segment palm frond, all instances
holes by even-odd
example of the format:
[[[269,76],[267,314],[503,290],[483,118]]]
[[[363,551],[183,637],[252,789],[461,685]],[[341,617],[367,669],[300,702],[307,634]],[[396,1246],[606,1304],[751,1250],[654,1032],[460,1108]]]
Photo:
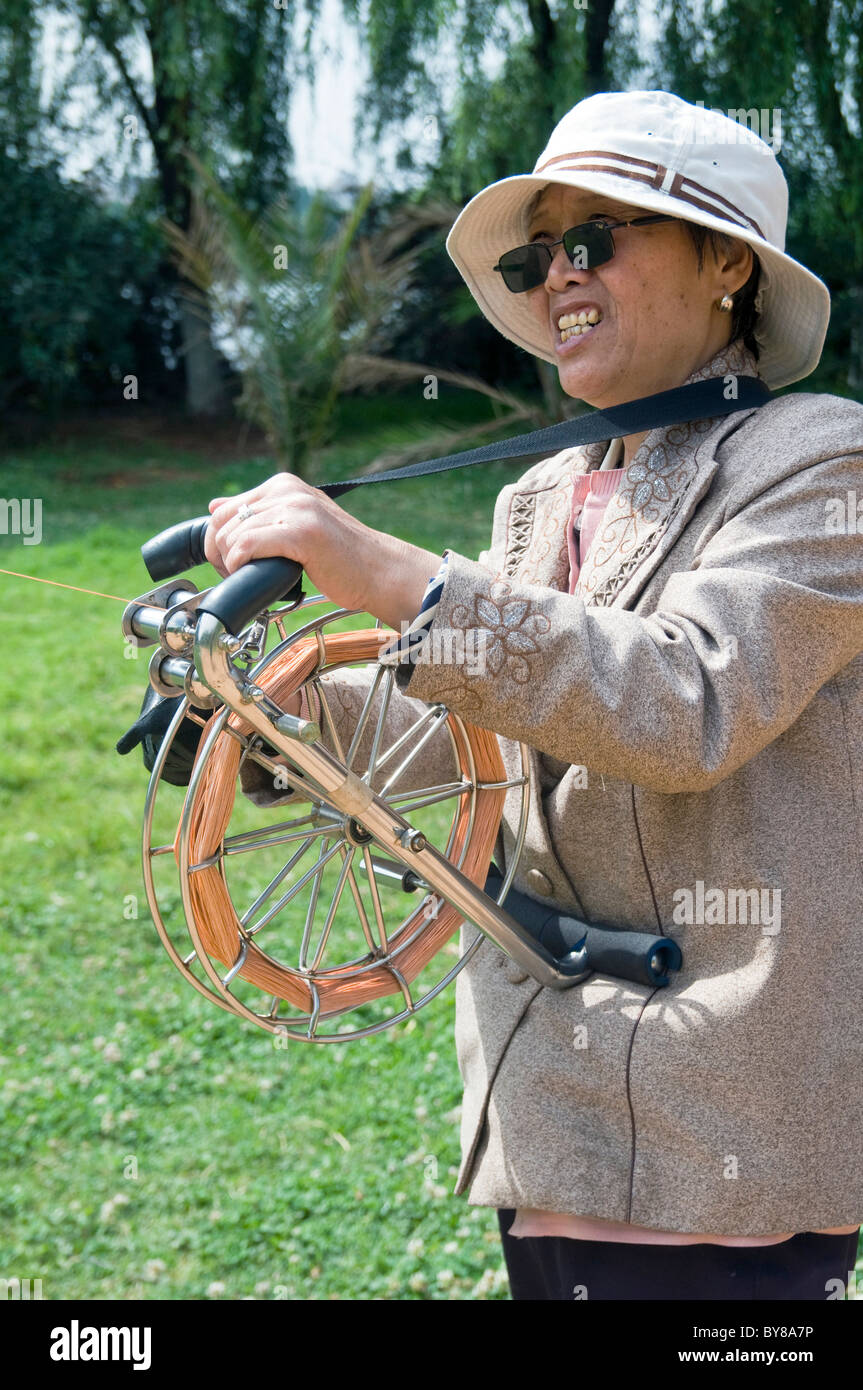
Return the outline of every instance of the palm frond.
[[[361,476],[371,475],[420,461],[458,452],[478,440],[491,433],[523,422],[525,416],[514,413],[495,420],[448,430],[439,430],[432,434],[425,434],[415,442],[391,448],[379,455],[361,470]]]

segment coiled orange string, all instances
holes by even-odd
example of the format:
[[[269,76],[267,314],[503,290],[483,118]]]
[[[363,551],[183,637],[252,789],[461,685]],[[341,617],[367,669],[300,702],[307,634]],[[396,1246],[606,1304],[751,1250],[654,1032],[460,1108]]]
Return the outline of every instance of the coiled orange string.
[[[218,852],[232,815],[242,746],[223,731],[216,743],[195,795],[190,829],[190,863],[199,863]],[[190,875],[190,891],[196,927],[209,955],[228,967],[235,963],[245,938],[223,877],[216,863]],[[344,1010],[401,991],[398,982],[386,966],[369,968],[347,966],[314,975],[322,1013]],[[428,925],[396,958],[397,969],[410,984],[462,923],[457,910],[444,903],[435,918],[429,916],[427,907],[419,906],[389,939],[390,950],[412,935],[425,917]],[[314,1004],[306,975],[272,959],[252,940],[239,976],[309,1015]],[[477,789],[473,827],[460,870],[477,885],[484,884],[505,801],[505,789]],[[318,668],[320,653],[317,640],[312,635],[290,646],[263,672],[257,683],[280,705],[305,683]],[[477,783],[504,781],[505,773],[496,735],[474,726],[450,721],[461,773],[470,778],[471,755]],[[395,640],[395,633],[380,628],[324,636],[327,666],[376,660],[380,646]],[[456,863],[464,849],[470,823],[469,797],[460,797],[451,854]],[[231,713],[227,724],[247,736],[255,731],[239,714]]]

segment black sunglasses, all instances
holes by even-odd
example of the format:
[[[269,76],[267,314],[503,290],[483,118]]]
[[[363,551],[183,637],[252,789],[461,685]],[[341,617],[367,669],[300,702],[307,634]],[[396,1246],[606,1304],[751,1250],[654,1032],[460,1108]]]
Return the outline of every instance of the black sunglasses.
[[[582,224],[568,229],[559,241],[551,243],[535,242],[514,249],[502,255],[493,269],[502,274],[505,285],[512,293],[523,293],[544,284],[557,247],[562,245],[571,261],[581,269],[592,269],[612,259],[616,251],[611,231],[623,227],[639,226],[676,220],[669,215],[655,214],[624,221],[610,223],[599,221]]]

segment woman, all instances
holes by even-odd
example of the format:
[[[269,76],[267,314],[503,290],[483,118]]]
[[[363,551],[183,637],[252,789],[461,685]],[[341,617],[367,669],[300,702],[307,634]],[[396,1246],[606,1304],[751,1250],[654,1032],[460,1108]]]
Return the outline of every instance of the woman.
[[[863,408],[839,398],[794,393],[757,408],[556,454],[500,494],[490,550],[476,562],[450,551],[443,558],[363,526],[301,480],[281,475],[242,497],[213,500],[208,556],[225,574],[258,555],[291,554],[336,603],[367,610],[397,628],[404,622],[476,630],[487,639],[484,675],[444,665],[429,648],[398,671],[405,695],[436,702],[498,733],[510,767],[518,739],[531,744],[536,784],[527,839],[514,887],[592,920],[675,935],[683,947],[683,970],[661,991],[597,975],[570,991],[544,990],[487,942],[458,979],[457,1046],[465,1087],[459,1191],[498,1210],[514,1298],[822,1299],[854,1268],[863,1201],[862,952],[859,942],[863,779],[863,568],[855,524],[835,523],[860,478]],[[817,366],[830,311],[826,287],[783,252],[787,186],[769,146],[727,119],[662,92],[592,96],[562,118],[533,172],[485,188],[458,217],[446,245],[485,315],[510,339],[557,366],[564,391],[599,408],[702,379],[760,375],[771,388],[802,379]]]

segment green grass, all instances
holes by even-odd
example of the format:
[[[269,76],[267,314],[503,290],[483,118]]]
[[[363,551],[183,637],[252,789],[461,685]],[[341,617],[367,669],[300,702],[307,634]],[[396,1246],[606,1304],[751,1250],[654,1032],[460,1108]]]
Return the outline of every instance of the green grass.
[[[337,1299],[469,1299],[507,1296],[494,1215],[451,1195],[457,1164],[460,1087],[452,1043],[453,989],[447,990],[407,1025],[356,1043],[275,1048],[269,1035],[208,1004],[175,973],[150,920],[140,874],[140,824],[147,778],[138,755],[117,757],[114,742],[139,712],[150,652],[126,660],[120,629],[122,604],[2,575],[0,691],[4,728],[0,761],[0,913],[7,987],[0,1031],[0,1087],[3,1139],[0,1161],[0,1277],[40,1279],[47,1299]],[[266,457],[217,464],[150,445],[78,444],[25,450],[3,462],[3,494],[43,499],[43,544],[0,535],[0,566],[130,599],[150,586],[139,555],[139,544],[167,524],[204,512],[210,497],[247,488],[274,470]],[[363,520],[435,550],[449,544],[471,555],[487,544],[494,496],[515,467],[502,463],[436,483],[383,486],[352,494],[346,505]],[[321,464],[320,478],[346,477],[427,418],[398,400],[381,409],[353,401],[344,412],[340,443]],[[201,587],[214,576],[204,569],[192,576]]]

